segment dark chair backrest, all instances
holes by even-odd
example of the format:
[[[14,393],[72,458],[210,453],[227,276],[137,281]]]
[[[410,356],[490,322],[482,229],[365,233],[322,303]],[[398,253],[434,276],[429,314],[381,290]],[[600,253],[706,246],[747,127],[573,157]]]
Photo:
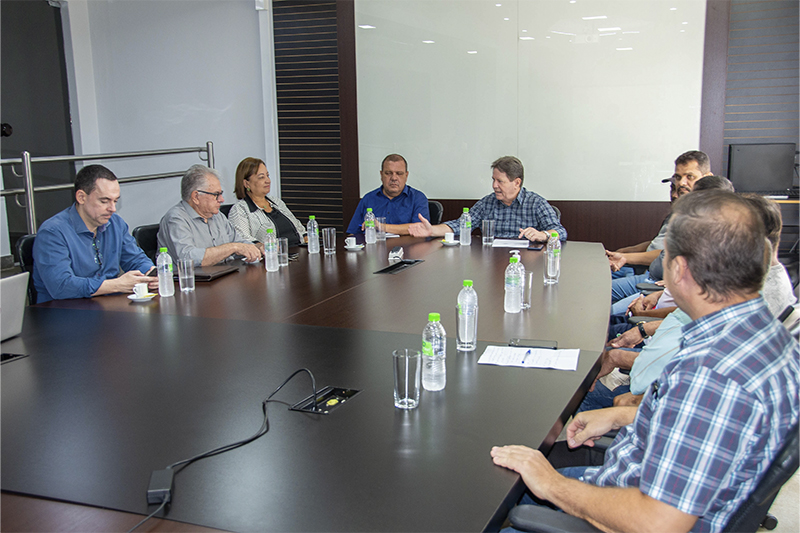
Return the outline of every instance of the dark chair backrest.
[[[132,235],[138,245],[151,260],[155,263],[155,257],[158,250],[157,236],[159,228],[159,224],[153,224],[140,226],[133,228]]]
[[[559,208],[551,204],[551,206],[554,210],[558,218],[558,219],[560,223],[561,217],[561,212]]]
[[[780,489],[797,471],[800,460],[800,439],[797,422],[790,430],[787,436],[785,444],[765,473],[753,492],[739,507],[728,523],[723,531],[729,532],[750,531],[755,532],[764,519]]]
[[[433,200],[429,200],[428,202],[430,218],[430,223],[433,225],[441,224],[442,220],[443,212],[443,207],[441,203],[437,201]]]
[[[36,234],[28,234],[19,238],[16,244],[17,253],[22,270],[30,273],[28,284],[28,301],[29,305],[35,305],[37,298],[37,294],[33,280],[33,250]]]
[[[225,205],[221,205],[219,211],[227,217],[231,208],[232,208],[233,204],[223,204]]]

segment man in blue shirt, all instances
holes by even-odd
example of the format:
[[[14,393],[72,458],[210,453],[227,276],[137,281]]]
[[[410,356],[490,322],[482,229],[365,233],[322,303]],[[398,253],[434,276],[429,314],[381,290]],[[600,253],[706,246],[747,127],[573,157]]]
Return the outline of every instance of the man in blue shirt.
[[[480,228],[483,220],[495,220],[495,236],[501,238],[525,238],[531,241],[547,241],[551,231],[556,231],[562,241],[567,239],[567,231],[560,223],[559,216],[551,205],[541,196],[522,187],[524,178],[524,169],[520,160],[512,156],[506,156],[498,159],[492,163],[492,187],[494,192],[482,198],[469,211],[473,228]],[[460,233],[459,219],[432,226],[426,218],[419,217],[420,222],[409,225],[409,233],[416,237],[441,236],[449,232]]]
[[[407,235],[409,223],[416,221],[420,215],[429,219],[428,200],[424,193],[406,185],[409,173],[406,160],[400,154],[390,154],[383,159],[380,173],[382,186],[366,194],[360,201],[347,229],[348,234],[363,234],[363,225],[367,208],[372,208],[375,217],[386,217],[386,231],[400,235]]]
[[[692,320],[683,327],[681,348],[647,390],[640,407],[616,407],[579,413],[566,429],[569,447],[588,446],[611,429],[620,429],[601,466],[569,472],[577,478],[567,478],[555,470],[539,451],[522,446],[493,447],[491,454],[495,463],[519,472],[528,488],[539,498],[550,501],[568,513],[586,519],[603,530],[644,531],[656,526],[665,531],[720,531],[754,489],[784,443],[800,412],[800,347],[787,331],[771,314],[759,292],[766,270],[769,249],[762,220],[746,200],[729,191],[707,190],[686,195],[675,203],[665,242],[664,279],[677,304]]]
[[[100,165],[90,165],[79,170],[75,182],[75,204],[45,221],[40,228],[33,247],[34,266],[33,277],[38,303],[56,299],[85,298],[107,294],[132,291],[135,284],[145,282],[157,289],[157,278],[144,275],[154,266],[152,262],[137,245],[128,231],[128,226],[115,212],[120,196],[120,187],[116,176],[108,169]]]

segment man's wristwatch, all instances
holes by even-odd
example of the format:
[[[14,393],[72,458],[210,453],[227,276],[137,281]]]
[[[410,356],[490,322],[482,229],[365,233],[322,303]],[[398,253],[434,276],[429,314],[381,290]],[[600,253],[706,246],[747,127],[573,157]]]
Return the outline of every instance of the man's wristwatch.
[[[643,339],[645,339],[649,337],[644,327],[645,321],[641,321],[636,324],[636,325]]]

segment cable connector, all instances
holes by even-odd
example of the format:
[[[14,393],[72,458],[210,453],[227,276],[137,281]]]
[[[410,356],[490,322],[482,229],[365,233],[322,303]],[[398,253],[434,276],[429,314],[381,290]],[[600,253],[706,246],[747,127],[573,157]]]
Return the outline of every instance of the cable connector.
[[[156,470],[152,472],[147,491],[147,498],[148,504],[159,504],[171,501],[171,491],[173,483],[173,477],[174,473],[171,468],[160,470]]]

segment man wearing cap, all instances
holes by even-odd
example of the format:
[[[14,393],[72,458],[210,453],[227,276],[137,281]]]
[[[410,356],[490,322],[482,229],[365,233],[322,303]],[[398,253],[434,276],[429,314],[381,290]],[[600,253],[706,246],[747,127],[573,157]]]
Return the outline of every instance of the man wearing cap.
[[[674,175],[661,181],[670,182],[674,185],[676,198],[692,190],[696,181],[705,176],[712,175],[709,158],[703,151],[689,151],[680,155],[675,161]],[[650,265],[660,254],[664,246],[664,239],[669,218],[669,214],[664,221],[658,235],[651,241],[620,249],[615,252],[606,251],[612,271],[618,271],[626,265]],[[612,303],[636,293],[636,284],[641,282],[652,281],[648,271],[643,274],[628,276],[612,280]]]

